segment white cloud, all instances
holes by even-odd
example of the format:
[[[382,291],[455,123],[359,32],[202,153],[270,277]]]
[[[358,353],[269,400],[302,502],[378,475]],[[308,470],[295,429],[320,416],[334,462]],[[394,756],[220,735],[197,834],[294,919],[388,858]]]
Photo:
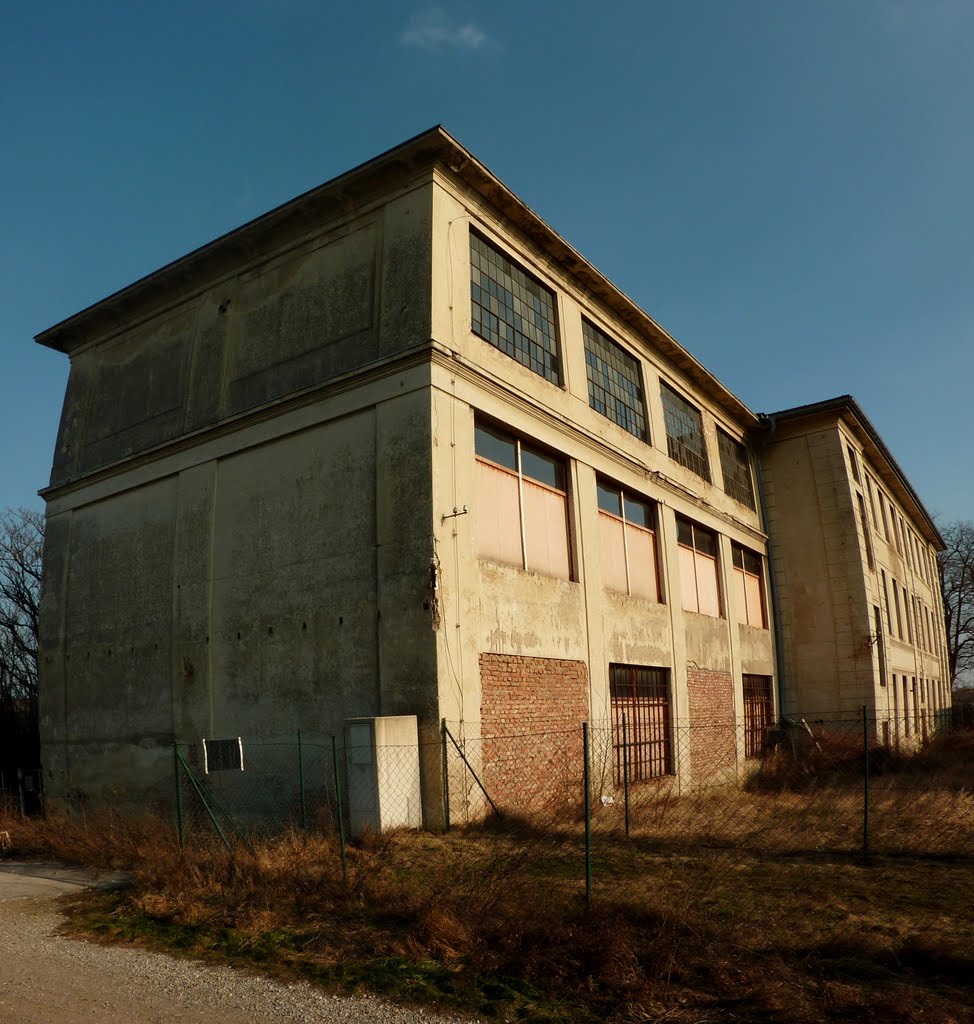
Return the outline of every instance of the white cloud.
[[[404,46],[416,46],[429,49],[438,49],[444,47],[455,47],[465,49],[478,49],[487,43],[487,34],[474,23],[458,24],[450,24],[441,8],[434,7],[414,15],[400,37],[400,43]]]

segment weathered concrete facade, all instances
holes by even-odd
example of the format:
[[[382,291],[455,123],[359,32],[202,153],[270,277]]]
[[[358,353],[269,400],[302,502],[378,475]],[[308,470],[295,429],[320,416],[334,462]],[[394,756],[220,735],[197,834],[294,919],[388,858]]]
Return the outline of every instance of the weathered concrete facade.
[[[422,741],[433,742],[442,718],[462,741],[516,734],[532,706],[552,731],[588,720],[616,741],[620,713],[641,715],[654,734],[646,771],[687,781],[744,772],[753,750],[739,725],[754,720],[754,693],[764,694],[761,714],[777,716],[781,658],[801,688],[800,660],[786,645],[804,643],[785,593],[786,644],[777,650],[767,567],[769,531],[779,560],[809,557],[787,526],[788,472],[806,492],[818,485],[808,451],[790,451],[781,427],[766,455],[768,522],[763,519],[754,460],[768,427],[441,129],[434,129],[209,245],[38,336],[71,357],[72,367],[49,490],[41,662],[42,729],[48,794],[167,791],[172,744],[217,735],[325,738],[352,717],[416,714]],[[814,631],[860,630],[859,606],[803,573],[808,585],[824,587]],[[717,746],[672,744],[674,729],[688,721],[725,730]],[[424,814],[431,825],[441,812],[437,756],[423,761]],[[814,694],[844,706],[846,669],[833,659],[836,687]]]
[[[944,543],[926,510],[857,403],[848,396],[770,415],[771,432],[763,451],[765,503],[771,537],[784,665],[782,710],[787,714],[810,717],[857,717],[865,705],[881,739],[891,742],[927,737],[950,705],[942,603],[935,558]]]

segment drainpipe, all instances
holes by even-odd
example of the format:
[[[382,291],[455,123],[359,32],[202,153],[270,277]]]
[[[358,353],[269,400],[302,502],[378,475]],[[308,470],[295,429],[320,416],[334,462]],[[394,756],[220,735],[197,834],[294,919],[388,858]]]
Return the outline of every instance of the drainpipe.
[[[771,602],[775,653],[776,687],[780,720],[782,716],[783,702],[783,683],[784,673],[782,640],[779,610],[779,601],[776,578],[771,551],[771,538],[768,524],[760,452],[755,460],[757,480],[758,499],[762,529],[769,536],[768,557],[768,577]],[[761,444],[762,452],[767,446],[777,429],[774,414],[762,414],[758,417],[768,429]]]

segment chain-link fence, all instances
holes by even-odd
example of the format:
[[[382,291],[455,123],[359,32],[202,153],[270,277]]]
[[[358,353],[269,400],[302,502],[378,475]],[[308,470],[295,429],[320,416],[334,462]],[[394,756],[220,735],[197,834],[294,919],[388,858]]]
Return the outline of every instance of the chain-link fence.
[[[604,881],[625,880],[638,863],[631,851],[660,853],[703,848],[764,854],[878,853],[964,857],[974,855],[974,731],[952,728],[950,715],[877,718],[864,710],[859,718],[803,717],[781,723],[706,724],[627,715],[557,731],[483,735],[466,724],[444,722],[437,743],[383,742],[381,737],[350,732],[329,742],[236,740],[174,747],[174,781],[179,829],[185,843],[221,835],[228,844],[291,828],[349,837],[420,828],[482,838],[517,834],[522,849],[528,840],[545,849],[544,862],[552,877],[579,877],[580,865]]]

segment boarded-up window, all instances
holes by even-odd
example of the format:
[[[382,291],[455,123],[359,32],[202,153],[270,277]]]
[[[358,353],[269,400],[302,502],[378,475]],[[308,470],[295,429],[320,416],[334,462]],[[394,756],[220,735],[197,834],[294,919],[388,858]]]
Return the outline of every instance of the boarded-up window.
[[[631,783],[673,774],[669,685],[669,669],[663,668],[609,664],[609,676],[613,723],[614,768],[616,783],[621,785],[626,775]]]
[[[745,735],[745,758],[760,757],[768,733],[773,724],[772,678],[767,676],[743,674],[743,684]]]
[[[477,464],[477,515],[478,551],[481,557],[563,579],[571,579],[571,567],[564,465],[561,461],[538,448],[491,426],[478,424],[475,433]]]
[[[741,623],[767,629],[766,605],[764,598],[762,559],[758,554],[735,543],[732,544],[733,580],[737,621]]]
[[[718,541],[717,534],[681,517],[677,517],[678,545],[682,587],[683,609],[720,618],[721,612],[717,563]]]
[[[598,496],[603,578],[603,585],[608,589],[658,602],[662,599],[658,570],[655,507],[614,484],[600,481],[598,485]]]

